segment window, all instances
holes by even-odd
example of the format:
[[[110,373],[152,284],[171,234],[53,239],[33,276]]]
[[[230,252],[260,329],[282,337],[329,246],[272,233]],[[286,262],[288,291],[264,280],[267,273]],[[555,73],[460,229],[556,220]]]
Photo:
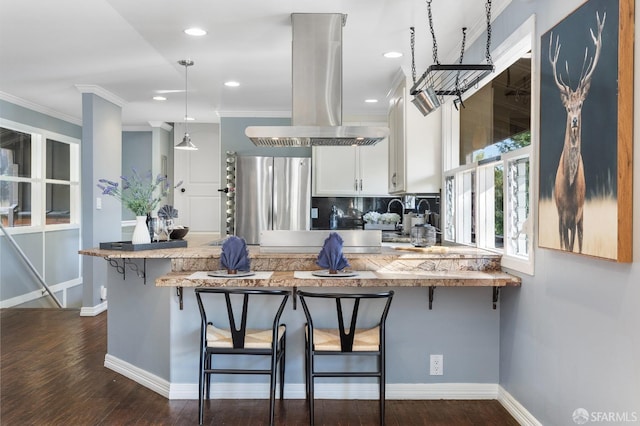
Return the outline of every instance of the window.
[[[532,130],[532,93],[535,83],[532,78],[531,39],[533,32],[533,17],[497,50],[505,52],[495,61],[496,71],[486,83],[466,93],[458,106],[449,101],[446,105],[445,122],[449,122],[444,131],[447,147],[445,161],[443,221],[443,240],[473,246],[503,253],[503,266],[533,275],[532,230],[530,215],[532,191],[531,184]]]
[[[79,170],[80,166],[79,145],[77,140],[58,135],[52,135],[47,132],[29,128],[21,125],[11,123],[0,128],[0,220],[4,227],[31,227],[44,225],[79,224]]]

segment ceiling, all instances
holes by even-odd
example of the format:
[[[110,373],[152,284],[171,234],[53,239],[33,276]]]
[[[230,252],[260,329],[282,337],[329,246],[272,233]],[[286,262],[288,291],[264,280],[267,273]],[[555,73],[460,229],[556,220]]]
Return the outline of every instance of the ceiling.
[[[190,58],[196,64],[188,69],[188,113],[198,122],[218,122],[224,116],[291,116],[291,13],[343,13],[348,15],[343,32],[343,117],[386,116],[388,91],[400,66],[410,73],[411,61],[409,26],[416,26],[416,65],[419,76],[431,62],[432,52],[425,0],[63,0],[0,0],[0,98],[31,106],[76,123],[81,123],[81,95],[77,85],[92,85],[121,101],[123,127],[149,126],[149,122],[183,122],[185,113],[185,70],[177,61]],[[440,62],[454,61],[461,42],[461,27],[468,26],[467,45],[485,30],[485,5],[483,0],[431,0]],[[199,26],[209,32],[204,37],[194,37],[184,34],[183,29]],[[493,18],[512,0],[493,0]],[[383,58],[386,51],[398,51],[404,54],[401,59]],[[230,80],[240,82],[240,87],[230,88],[223,84]],[[162,92],[167,101],[154,101],[152,97]],[[378,99],[378,103],[365,103],[365,99]]]

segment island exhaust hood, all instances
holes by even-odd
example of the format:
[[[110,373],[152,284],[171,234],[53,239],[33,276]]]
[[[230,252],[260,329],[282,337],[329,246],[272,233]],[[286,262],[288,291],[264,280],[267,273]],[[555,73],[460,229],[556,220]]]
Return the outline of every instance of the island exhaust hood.
[[[342,29],[346,20],[346,15],[321,13],[292,13],[291,17],[292,27],[292,126],[250,126],[245,129],[245,133],[255,145],[262,146],[292,147],[332,145],[330,146],[373,145],[390,135],[388,127],[342,126]]]

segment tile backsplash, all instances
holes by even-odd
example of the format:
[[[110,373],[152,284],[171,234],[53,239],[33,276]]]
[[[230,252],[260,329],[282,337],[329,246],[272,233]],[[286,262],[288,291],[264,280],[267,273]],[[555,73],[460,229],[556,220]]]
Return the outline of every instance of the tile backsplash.
[[[380,213],[393,212],[402,216],[402,203],[405,208],[405,213],[414,212],[419,205],[419,213],[423,213],[427,208],[431,213],[440,214],[440,194],[422,194],[418,195],[393,197],[312,197],[312,209],[317,209],[317,218],[312,213],[312,229],[329,229],[329,219],[333,205],[338,209],[338,229],[363,229],[364,223],[362,216],[371,210]],[[389,205],[391,201],[399,198],[402,202],[394,202]]]

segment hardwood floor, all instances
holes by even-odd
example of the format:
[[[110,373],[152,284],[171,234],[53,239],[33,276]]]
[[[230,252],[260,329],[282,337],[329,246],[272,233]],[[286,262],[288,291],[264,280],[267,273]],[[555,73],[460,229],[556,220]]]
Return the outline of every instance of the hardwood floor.
[[[197,400],[169,400],[108,369],[103,366],[106,349],[106,313],[95,317],[79,317],[79,310],[29,309],[0,309],[0,425],[16,425],[194,425],[198,423]],[[386,424],[392,426],[433,425],[514,425],[518,424],[497,401],[403,400],[388,400],[387,405]],[[205,413],[205,425],[263,425],[268,423],[268,400],[213,400],[208,403]],[[347,400],[317,400],[316,405],[316,425],[378,425],[377,401]],[[275,422],[279,425],[308,425],[308,420],[305,400],[277,401]]]

